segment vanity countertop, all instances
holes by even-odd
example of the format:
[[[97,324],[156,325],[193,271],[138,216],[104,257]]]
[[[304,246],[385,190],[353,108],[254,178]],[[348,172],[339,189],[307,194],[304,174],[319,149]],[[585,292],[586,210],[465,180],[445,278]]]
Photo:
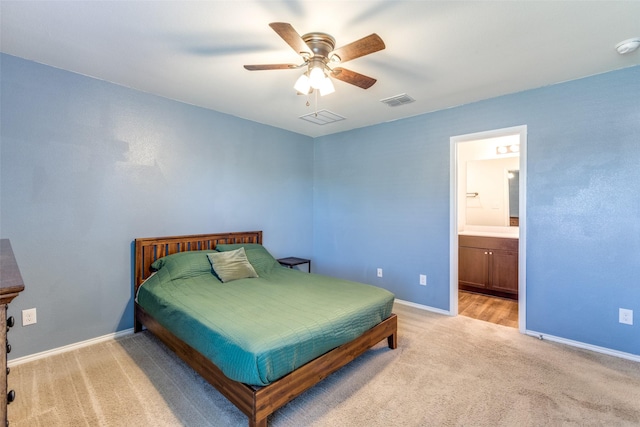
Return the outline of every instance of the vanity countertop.
[[[466,227],[463,231],[459,231],[458,235],[490,237],[507,238],[519,238],[519,227],[485,227],[478,226],[474,227]]]

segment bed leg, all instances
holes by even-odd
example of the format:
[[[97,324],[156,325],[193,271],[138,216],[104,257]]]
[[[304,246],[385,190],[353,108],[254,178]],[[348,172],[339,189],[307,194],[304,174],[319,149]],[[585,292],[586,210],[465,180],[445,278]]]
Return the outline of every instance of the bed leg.
[[[142,331],[143,327],[143,325],[141,321],[138,316],[138,308],[137,303],[134,303],[134,333],[137,333]]]
[[[389,348],[392,349],[396,349],[397,347],[397,333],[395,333],[387,337],[388,345]]]
[[[260,420],[257,420],[252,417],[249,417],[249,427],[267,427],[267,419],[266,417]]]

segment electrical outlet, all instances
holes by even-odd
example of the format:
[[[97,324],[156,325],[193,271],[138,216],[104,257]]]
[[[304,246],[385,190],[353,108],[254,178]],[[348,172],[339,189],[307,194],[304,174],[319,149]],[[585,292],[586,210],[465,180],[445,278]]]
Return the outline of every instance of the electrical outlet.
[[[419,279],[419,284],[423,286],[426,286],[427,284],[427,276],[423,274],[420,274]]]
[[[382,268],[377,268],[377,277],[383,277],[383,272]]]
[[[633,325],[633,310],[627,309],[619,308],[619,323],[631,325]]]
[[[36,308],[31,308],[33,309],[22,310],[22,326],[25,326],[37,323],[37,321]]]

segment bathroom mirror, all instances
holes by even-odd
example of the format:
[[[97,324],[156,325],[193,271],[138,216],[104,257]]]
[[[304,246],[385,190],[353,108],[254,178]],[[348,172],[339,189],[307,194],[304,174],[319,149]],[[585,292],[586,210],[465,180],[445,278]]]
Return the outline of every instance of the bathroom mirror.
[[[509,214],[509,226],[519,226],[519,170],[510,170],[507,172],[508,184]]]
[[[466,169],[466,225],[496,226],[518,226],[519,208],[518,204],[519,196],[518,192],[519,184],[519,157],[508,157],[507,158],[476,160],[468,161]]]

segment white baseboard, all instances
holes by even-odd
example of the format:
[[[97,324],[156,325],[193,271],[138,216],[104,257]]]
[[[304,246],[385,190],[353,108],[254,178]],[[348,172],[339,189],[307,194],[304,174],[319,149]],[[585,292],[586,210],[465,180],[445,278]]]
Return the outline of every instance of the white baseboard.
[[[525,334],[541,339],[559,343],[599,353],[633,361],[640,362],[640,355],[637,355],[620,351],[598,346],[551,335],[529,330],[526,330]]]
[[[396,303],[416,308],[423,310],[432,312],[440,314],[447,315],[451,316],[451,312],[433,307],[415,303],[398,299],[394,299]]]
[[[125,336],[133,333],[134,328],[124,330],[76,343],[46,351],[10,360],[7,362],[9,367],[10,367],[44,358],[77,349],[91,345]]]

